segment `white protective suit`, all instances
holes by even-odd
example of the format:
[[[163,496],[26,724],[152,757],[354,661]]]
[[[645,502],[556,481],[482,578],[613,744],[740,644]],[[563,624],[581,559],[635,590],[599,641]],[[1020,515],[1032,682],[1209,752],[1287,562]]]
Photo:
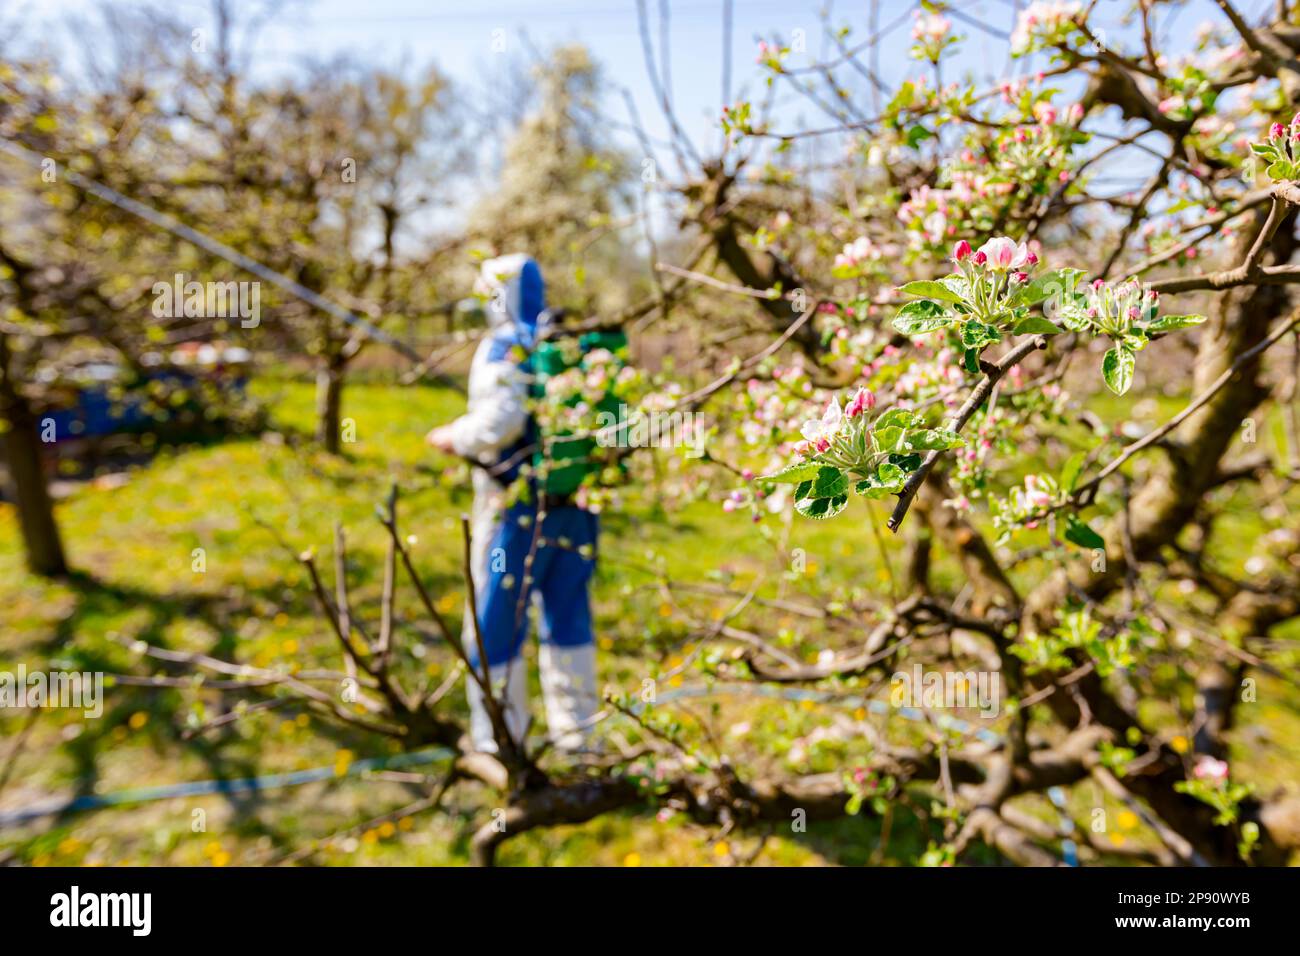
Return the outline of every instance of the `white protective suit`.
[[[487,296],[488,332],[475,353],[469,375],[467,412],[450,425],[455,452],[487,467],[474,469],[471,569],[494,693],[502,703],[509,733],[520,741],[529,726],[525,667],[522,656],[528,608],[516,615],[523,566],[533,535],[528,519],[537,512],[529,503],[505,508],[505,483],[491,471],[510,473],[503,466],[529,460],[526,450],[533,440],[527,406],[529,375],[520,365],[537,334],[537,323],[544,320],[544,297],[540,271],[531,259],[521,253],[490,260],[483,265],[477,291]],[[535,553],[530,596],[542,607],[543,631],[538,661],[550,736],[560,749],[577,749],[583,745],[585,724],[596,710],[595,657],[588,592],[593,558],[580,559],[575,552],[546,547]],[[544,536],[595,545],[595,516],[574,507],[563,507],[547,512]],[[467,678],[467,692],[471,713],[470,733],[476,748],[489,753],[498,749],[478,682]],[[467,605],[462,640],[476,667],[480,668],[474,624]]]

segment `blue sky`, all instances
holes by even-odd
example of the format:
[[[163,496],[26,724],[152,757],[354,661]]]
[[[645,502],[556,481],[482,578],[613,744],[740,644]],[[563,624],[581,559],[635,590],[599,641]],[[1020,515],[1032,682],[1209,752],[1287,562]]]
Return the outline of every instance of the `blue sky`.
[[[649,132],[660,137],[667,132],[647,75],[634,0],[368,0],[297,0],[268,25],[259,38],[257,62],[260,69],[291,69],[305,57],[327,59],[339,53],[414,68],[433,62],[455,79],[473,85],[491,82],[492,69],[501,60],[493,51],[493,39],[502,38],[510,50],[523,50],[523,33],[539,49],[570,40],[586,43],[605,67],[612,84],[631,90]],[[683,125],[700,146],[717,145],[722,91],[723,0],[672,0],[669,31],[674,103]],[[820,14],[827,0],[735,0],[732,31],[733,101],[743,90],[756,95],[763,82],[755,65],[756,37],[778,34],[788,40],[795,30],[803,30],[810,55],[825,51]],[[41,23],[74,22],[95,11],[97,0],[0,0],[0,6],[22,18],[38,34]],[[1004,42],[958,22],[959,31],[968,35],[962,62],[999,72],[1006,63]],[[918,67],[908,56],[910,20],[892,32],[882,51],[881,72],[893,80]],[[837,0],[830,5],[835,23],[852,28],[851,40],[869,35],[868,2]],[[981,0],[961,6],[973,16],[1007,31],[1012,21],[1012,0]],[[180,17],[192,16],[197,27],[210,23],[207,0],[173,0],[165,6]],[[915,0],[881,0],[880,23],[886,24],[916,8]],[[660,42],[659,0],[647,0],[655,46]],[[611,96],[606,106],[613,117],[627,118],[618,96]],[[792,115],[814,119],[815,111],[800,102]],[[791,66],[809,62],[808,56],[794,56]],[[134,0],[112,0],[121,6]]]
[[[641,44],[636,0],[309,0],[291,0],[256,38],[255,71],[293,70],[306,59],[328,60],[340,54],[413,71],[432,63],[470,90],[487,86],[507,60],[493,50],[503,40],[507,53],[524,53],[527,42],[542,50],[561,42],[585,43],[604,67],[611,86],[603,106],[608,117],[627,121],[619,88],[629,89],[650,135],[666,140],[668,127],[650,84]],[[721,140],[723,0],[668,0],[672,95],[678,117],[702,154],[716,153]],[[829,4],[833,24],[851,28],[850,44],[870,35],[868,0],[734,0],[731,40],[733,99],[762,96],[762,76],[755,63],[757,37],[778,35],[788,41],[797,29],[805,32],[807,53],[794,55],[787,64],[796,68],[833,51],[824,37],[821,13]],[[970,72],[983,82],[1045,67],[1042,56],[1010,62],[1004,40],[976,26],[1006,33],[1022,0],[974,0],[954,5],[954,32],[965,37],[955,61],[945,64],[945,80]],[[44,27],[83,22],[104,0],[0,0],[0,15],[25,24],[33,36],[59,34]],[[880,0],[879,24],[899,23],[881,46],[880,73],[891,86],[922,68],[909,57],[911,15],[917,0]],[[1161,29],[1170,53],[1187,48],[1199,22],[1224,20],[1211,0],[1189,0],[1176,15],[1166,14]],[[779,127],[827,126],[828,120],[800,96],[788,92]],[[1132,6],[1131,0],[1099,0],[1097,16],[1113,39],[1134,34],[1115,19]],[[164,6],[181,19],[192,17],[195,27],[211,27],[211,9],[207,0],[170,0]],[[655,47],[661,45],[660,0],[646,0]],[[1239,9],[1253,17],[1270,8],[1274,0],[1235,0]],[[626,132],[623,142],[636,154],[636,141]],[[238,5],[256,7],[263,0],[234,0]],[[138,5],[137,0],[110,0],[114,5]],[[1140,176],[1145,171],[1136,167],[1125,172]],[[819,153],[832,162],[839,153]]]
[[[538,48],[575,40],[586,44],[605,67],[612,83],[630,90],[651,133],[662,137],[667,131],[649,83],[639,35],[635,0],[292,0],[258,37],[258,69],[291,69],[304,58],[328,59],[340,53],[414,69],[433,62],[455,79],[471,85],[490,83],[494,66],[503,61],[493,51],[493,39],[502,38],[509,49],[523,50],[522,33]],[[671,0],[669,33],[674,102],[683,125],[701,147],[718,142],[717,118],[722,104],[721,61],[724,0]],[[852,28],[851,42],[869,35],[868,0],[735,0],[732,36],[733,100],[745,89],[755,95],[761,80],[754,64],[757,35],[789,37],[802,28],[811,56],[826,51],[819,12],[829,7],[834,23]],[[1010,29],[1017,0],[975,0],[954,5],[970,19],[953,16],[956,32],[967,37],[949,76],[968,69],[987,79],[1006,72],[1005,42],[974,27],[972,20],[1004,32]],[[0,0],[0,9],[41,34],[44,23],[75,22],[93,12],[103,0]],[[910,25],[905,21],[882,46],[881,73],[892,83],[918,67],[908,56]],[[1172,47],[1188,40],[1198,22],[1216,14],[1210,0],[1190,0],[1171,31]],[[208,0],[170,0],[164,5],[180,17],[192,16],[197,27],[211,23]],[[916,0],[880,0],[880,23],[886,24],[916,8]],[[1098,14],[1115,16],[1131,6],[1130,0],[1100,0]],[[663,0],[647,0],[656,46],[660,39],[658,13]],[[1267,9],[1273,0],[1236,0],[1239,8],[1251,14]],[[792,105],[790,117],[819,120],[814,109],[802,102]],[[606,106],[611,116],[626,118],[618,96],[611,96]],[[109,0],[116,5],[132,5],[137,0]],[[790,61],[795,67],[808,58],[796,56]],[[255,7],[261,0],[235,0]]]
[[[259,37],[256,60],[263,69],[289,69],[305,57],[325,60],[341,53],[416,70],[432,61],[453,78],[472,86],[491,82],[491,71],[500,59],[493,51],[493,39],[502,37],[510,49],[523,50],[523,33],[539,49],[574,40],[585,43],[603,64],[612,83],[631,90],[646,126],[657,136],[667,132],[647,76],[633,0],[353,0],[291,0]],[[670,0],[673,98],[682,123],[698,144],[708,147],[718,142],[718,116],[722,101],[723,0]],[[757,94],[761,80],[754,63],[756,37],[805,31],[810,56],[826,51],[819,12],[829,7],[834,22],[854,30],[849,42],[869,34],[867,0],[734,0],[732,33],[733,91]],[[967,36],[951,76],[968,69],[986,79],[1007,73],[1006,43],[971,25],[974,20],[1000,31],[1009,31],[1018,0],[978,0],[953,5],[970,20],[953,16],[957,33]],[[0,10],[26,24],[31,34],[52,38],[97,8],[101,0],[0,0]],[[918,69],[909,56],[910,22],[903,23],[883,45],[879,70],[891,82]],[[1178,47],[1206,17],[1221,18],[1209,0],[1190,0],[1170,31],[1171,46]],[[212,21],[208,0],[169,0],[165,7],[203,27]],[[881,26],[918,7],[914,0],[879,0]],[[1118,14],[1132,5],[1129,0],[1100,0],[1099,15]],[[1255,14],[1269,8],[1272,0],[1235,0],[1244,13]],[[655,43],[659,43],[658,11],[663,0],[647,0]],[[817,118],[813,107],[793,102],[789,117]],[[612,95],[606,106],[612,117],[626,118],[618,97]],[[241,5],[256,5],[260,0],[234,0]],[[119,6],[135,0],[111,0]]]

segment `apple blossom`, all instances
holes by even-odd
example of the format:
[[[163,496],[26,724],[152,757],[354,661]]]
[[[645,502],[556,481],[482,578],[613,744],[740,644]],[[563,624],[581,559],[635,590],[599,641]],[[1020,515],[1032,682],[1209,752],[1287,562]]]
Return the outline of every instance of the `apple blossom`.
[[[1226,762],[1207,755],[1201,755],[1193,769],[1193,774],[1197,779],[1209,781],[1216,784],[1220,784],[1226,781],[1229,775],[1229,766]]]

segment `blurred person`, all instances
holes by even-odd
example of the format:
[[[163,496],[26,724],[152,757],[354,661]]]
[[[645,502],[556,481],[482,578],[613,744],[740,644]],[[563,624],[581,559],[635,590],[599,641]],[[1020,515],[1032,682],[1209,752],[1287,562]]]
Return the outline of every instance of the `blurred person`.
[[[545,514],[540,536],[536,536],[539,490],[534,480],[519,501],[507,503],[507,489],[533,457],[539,431],[528,410],[530,353],[546,323],[544,281],[538,264],[525,254],[512,254],[484,262],[475,291],[487,298],[488,331],[474,354],[468,381],[468,408],[464,415],[429,432],[426,441],[436,449],[477,462],[473,475],[471,572],[492,691],[502,705],[508,732],[519,742],[529,727],[525,666],[521,653],[529,628],[529,602],[540,605],[539,671],[550,738],[559,749],[576,750],[584,747],[588,722],[596,710],[594,639],[589,589],[594,569],[598,528],[596,515],[574,505],[572,498],[544,498]],[[470,731],[475,749],[490,753],[498,750],[480,686],[469,678],[467,692],[471,715]],[[462,640],[476,673],[482,670],[468,600]],[[530,551],[534,551],[527,581],[524,570]]]

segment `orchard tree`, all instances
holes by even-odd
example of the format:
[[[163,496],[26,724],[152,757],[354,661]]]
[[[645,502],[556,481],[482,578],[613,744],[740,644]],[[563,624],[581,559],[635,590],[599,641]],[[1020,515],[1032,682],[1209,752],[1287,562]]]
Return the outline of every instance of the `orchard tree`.
[[[623,810],[688,821],[724,835],[869,814],[881,818],[878,859],[888,858],[891,821],[905,811],[923,823],[930,845],[906,861],[934,866],[994,856],[1020,864],[1151,862],[1169,865],[1280,864],[1300,847],[1300,795],[1265,791],[1240,766],[1237,731],[1256,724],[1262,699],[1292,701],[1300,584],[1295,359],[1300,312],[1292,301],[1300,170],[1300,14],[1284,1],[1256,22],[1229,0],[1200,4],[1208,19],[1189,44],[1184,2],[1044,0],[1010,6],[1001,25],[952,4],[924,2],[869,27],[825,21],[826,59],[810,59],[808,36],[763,38],[755,54],[771,85],[763,101],[727,101],[719,117],[726,147],[707,156],[682,134],[642,7],[646,57],[674,139],[678,180],[658,182],[702,251],[682,265],[655,263],[665,282],[637,323],[666,319],[671,304],[727,328],[678,381],[647,376],[635,397],[644,412],[703,414],[709,438],[702,457],[677,457],[671,475],[637,469],[662,453],[628,451],[632,473],[656,477],[659,500],[708,501],[753,529],[758,580],[741,582],[728,564],[705,580],[675,580],[670,563],[653,555],[640,570],[662,613],[646,618],[641,672],[610,679],[595,730],[605,751],[568,757],[508,737],[493,706],[500,755],[471,754],[451,692],[457,681],[480,681],[419,572],[392,497],[380,516],[391,537],[380,607],[350,607],[344,582],[329,589],[310,550],[301,555],[322,611],[362,688],[353,708],[339,705],[331,685],[345,671],[303,677],[240,671],[250,695],[292,695],[322,715],[416,747],[439,742],[456,753],[446,780],[404,813],[430,811],[459,780],[474,779],[498,791],[470,845],[481,864],[517,833]],[[412,590],[454,670],[443,685],[421,689],[401,646],[430,632],[396,622],[392,607],[399,580]],[[808,521],[830,521],[843,556],[873,551],[881,578],[825,586],[798,537]],[[686,675],[700,693],[749,691],[790,701],[752,723],[727,727],[728,710],[678,707],[671,693]],[[996,41],[979,59],[1013,64],[1003,79],[962,75],[963,49]],[[221,677],[224,661],[136,647],[156,660]],[[882,75],[879,50],[905,43],[917,65],[904,76]],[[801,699],[858,700],[851,717],[809,717]],[[1135,820],[1128,843],[1109,821],[1119,811]],[[823,118],[800,123],[790,93]]]
[[[496,131],[505,138],[499,168],[484,188],[482,198],[472,207],[466,229],[468,236],[496,254],[523,249],[546,266],[552,299],[588,313],[622,304],[612,290],[626,271],[632,245],[623,234],[637,225],[630,188],[632,170],[629,156],[612,142],[602,110],[603,74],[585,46],[559,46],[531,69],[532,89],[523,89],[530,107],[516,128]]]

